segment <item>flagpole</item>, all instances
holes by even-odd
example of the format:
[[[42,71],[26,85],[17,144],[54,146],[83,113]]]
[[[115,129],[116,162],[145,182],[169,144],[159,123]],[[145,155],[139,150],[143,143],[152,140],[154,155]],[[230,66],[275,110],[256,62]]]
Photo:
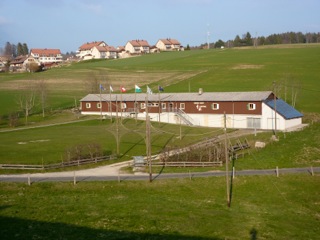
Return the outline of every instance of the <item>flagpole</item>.
[[[109,108],[111,123],[112,123],[112,107],[111,94],[112,90],[111,92],[111,86],[110,84],[109,89],[110,95],[109,93],[110,97]]]
[[[100,98],[100,116],[102,122],[102,98],[101,94],[102,86],[100,82],[99,86]]]
[[[161,121],[160,122],[161,110],[161,103],[160,90],[160,86],[158,86],[159,102],[159,125]]]
[[[136,105],[136,84],[134,90],[135,88],[135,94],[134,107],[135,121],[137,124],[137,118]]]

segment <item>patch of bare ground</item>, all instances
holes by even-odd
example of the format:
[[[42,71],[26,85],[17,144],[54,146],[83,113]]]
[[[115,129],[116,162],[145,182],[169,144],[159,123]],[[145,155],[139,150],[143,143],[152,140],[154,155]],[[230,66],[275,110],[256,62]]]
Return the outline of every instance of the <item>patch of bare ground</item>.
[[[233,70],[246,69],[260,69],[264,67],[264,65],[260,65],[246,64],[239,64],[232,67]]]
[[[195,76],[203,72],[201,71],[168,71],[158,72],[138,71],[133,72],[110,72],[104,73],[97,75],[91,75],[85,76],[81,78],[61,78],[57,77],[48,79],[45,79],[48,89],[56,91],[66,91],[70,90],[75,91],[80,91],[84,90],[87,83],[94,80],[94,78],[99,81],[104,85],[112,85],[114,89],[118,89],[122,86],[125,86],[128,90],[133,89],[135,84],[140,85],[145,85],[157,82],[162,85],[165,86],[182,81]],[[26,88],[32,84],[36,84],[36,80],[31,80],[26,79],[22,80],[16,80],[8,81],[0,83],[0,89],[5,90],[21,90]]]

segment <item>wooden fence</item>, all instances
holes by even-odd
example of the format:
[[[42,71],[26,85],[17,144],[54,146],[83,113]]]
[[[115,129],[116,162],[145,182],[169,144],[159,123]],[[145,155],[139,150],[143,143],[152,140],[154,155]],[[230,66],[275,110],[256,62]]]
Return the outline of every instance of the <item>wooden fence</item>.
[[[152,162],[152,166],[156,166],[171,167],[209,167],[218,166],[222,166],[222,162],[220,161],[216,162]]]
[[[111,155],[112,156],[105,156],[93,158],[76,160],[72,161],[57,163],[58,164],[38,165],[32,165],[12,164],[0,164],[0,169],[16,169],[41,170],[54,169],[68,167],[73,166],[77,166],[105,161],[113,160],[117,158],[116,157]]]

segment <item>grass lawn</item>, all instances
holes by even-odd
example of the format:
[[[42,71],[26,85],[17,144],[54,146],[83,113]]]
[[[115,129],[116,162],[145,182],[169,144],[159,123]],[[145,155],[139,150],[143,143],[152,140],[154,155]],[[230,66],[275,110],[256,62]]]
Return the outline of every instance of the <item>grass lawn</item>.
[[[320,195],[318,190],[320,186],[319,176],[313,176],[302,174],[297,175],[265,176],[235,177],[233,184],[231,208],[226,207],[225,178],[221,177],[186,179],[177,179],[156,181],[149,183],[144,181],[122,182],[82,182],[74,186],[70,183],[36,183],[30,186],[24,184],[6,183],[0,183],[0,222],[1,226],[0,233],[2,239],[150,239],[290,239],[318,239],[320,232]]]

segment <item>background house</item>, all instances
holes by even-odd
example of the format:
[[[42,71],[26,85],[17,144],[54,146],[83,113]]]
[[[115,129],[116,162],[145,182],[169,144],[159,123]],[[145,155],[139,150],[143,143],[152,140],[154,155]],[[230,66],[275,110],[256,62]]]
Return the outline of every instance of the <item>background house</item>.
[[[157,43],[156,42],[156,47],[161,51],[178,51],[183,50],[183,49],[180,42],[178,40],[174,39],[166,38],[168,39],[159,39]]]
[[[90,58],[94,58],[94,56],[92,55],[92,51],[94,47],[104,47],[108,45],[103,41],[96,41],[94,42],[88,42],[80,46],[77,52],[76,56],[80,58],[81,59],[85,59],[88,55],[92,56]]]
[[[117,53],[118,51],[113,46],[109,46],[103,41],[98,41],[87,43],[86,43],[79,47],[78,51],[76,56],[83,60],[95,59],[114,58],[118,58]]]
[[[131,40],[130,42],[129,40],[125,46],[125,50],[130,53],[133,54],[137,54],[150,53],[150,47],[149,43],[145,40]]]
[[[63,59],[60,49],[50,49],[44,48],[46,49],[31,49],[30,54],[35,60],[36,61],[46,66],[46,65],[50,65],[56,63],[60,63],[64,60]]]

